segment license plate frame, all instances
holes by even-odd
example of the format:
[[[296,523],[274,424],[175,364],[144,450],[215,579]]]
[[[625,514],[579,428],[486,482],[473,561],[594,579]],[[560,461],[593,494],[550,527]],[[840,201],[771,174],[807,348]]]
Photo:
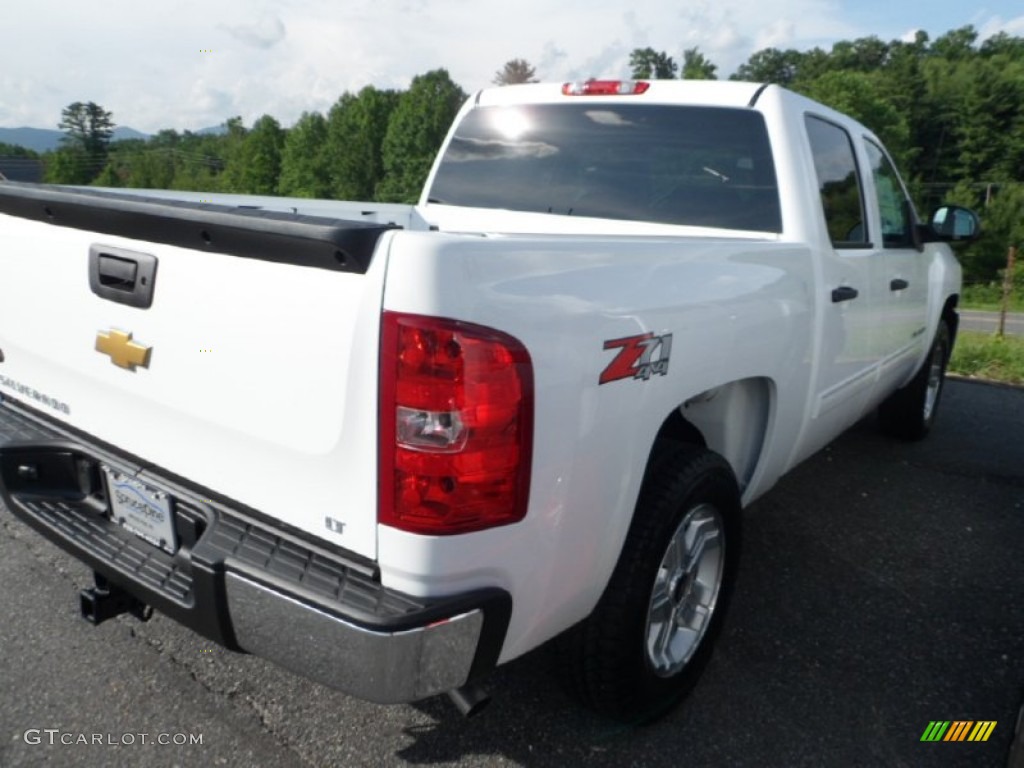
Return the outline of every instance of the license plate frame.
[[[177,540],[175,524],[174,498],[167,492],[148,483],[104,465],[101,467],[106,479],[109,517],[114,522],[124,527],[139,537],[171,554],[177,551]]]

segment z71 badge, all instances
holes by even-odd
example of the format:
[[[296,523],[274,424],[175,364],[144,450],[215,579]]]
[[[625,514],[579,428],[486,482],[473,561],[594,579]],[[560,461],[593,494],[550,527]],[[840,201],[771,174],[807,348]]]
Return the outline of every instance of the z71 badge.
[[[616,356],[600,375],[599,384],[604,384],[625,378],[648,380],[654,375],[667,375],[672,343],[672,334],[656,335],[651,332],[640,335],[605,341],[603,346],[604,350],[621,349]]]

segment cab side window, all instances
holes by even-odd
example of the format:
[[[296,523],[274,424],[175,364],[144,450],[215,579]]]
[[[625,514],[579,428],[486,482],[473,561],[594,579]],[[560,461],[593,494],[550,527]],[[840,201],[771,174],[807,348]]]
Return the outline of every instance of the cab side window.
[[[870,246],[867,233],[860,179],[851,137],[843,128],[818,117],[807,115],[805,121],[813,157],[826,224],[833,246],[840,248],[864,248]]]
[[[911,207],[897,172],[881,148],[871,141],[866,139],[865,145],[871,167],[881,220],[881,228],[884,248],[905,248],[914,246],[912,230]]]

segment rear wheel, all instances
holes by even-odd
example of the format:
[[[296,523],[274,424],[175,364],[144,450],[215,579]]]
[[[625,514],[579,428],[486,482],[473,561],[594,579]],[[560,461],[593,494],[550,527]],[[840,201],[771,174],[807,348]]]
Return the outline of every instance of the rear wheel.
[[[946,320],[940,320],[929,354],[913,379],[906,385],[892,394],[879,407],[879,417],[882,431],[892,436],[908,440],[920,440],[928,434],[935,420],[944,384],[945,374],[951,350],[951,335]]]
[[[737,570],[740,543],[739,494],[731,468],[722,457],[699,447],[667,441],[657,444],[640,495],[636,512],[618,563],[605,592],[591,616],[559,639],[565,670],[576,695],[589,707],[618,719],[643,722],[664,714],[692,687],[710,657],[714,640],[720,630]]]

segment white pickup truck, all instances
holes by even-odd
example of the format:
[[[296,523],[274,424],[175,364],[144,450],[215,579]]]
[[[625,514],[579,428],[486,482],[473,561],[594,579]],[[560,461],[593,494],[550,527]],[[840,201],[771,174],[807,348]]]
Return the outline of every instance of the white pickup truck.
[[[584,702],[615,717],[646,718],[666,710],[691,686],[712,652],[737,570],[743,507],[772,487],[780,476],[878,406],[883,429],[906,438],[922,438],[933,422],[956,329],[961,271],[946,242],[976,237],[979,220],[969,210],[945,205],[922,225],[881,142],[859,123],[773,84],[599,81],[484,89],[462,108],[415,206],[0,183],[0,478],[8,510],[96,571],[96,586],[81,594],[83,616],[93,621],[154,608],[229,648],[258,654],[312,679],[376,702],[403,702],[448,691],[465,712],[485,701],[478,684],[491,669],[557,637],[569,679]]]

